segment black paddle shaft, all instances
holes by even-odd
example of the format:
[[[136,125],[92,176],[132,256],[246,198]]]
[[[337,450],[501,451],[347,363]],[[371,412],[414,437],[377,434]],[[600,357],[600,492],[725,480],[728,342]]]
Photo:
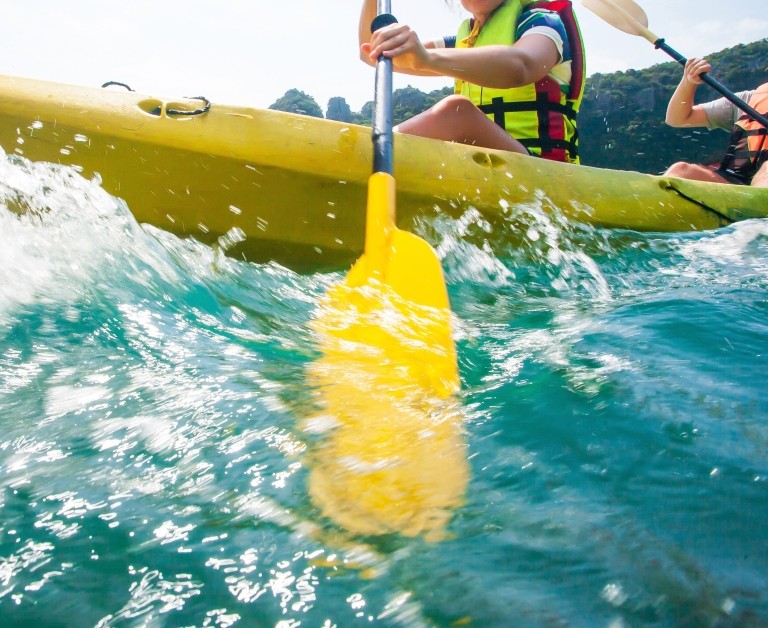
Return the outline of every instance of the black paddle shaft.
[[[393,65],[391,59],[382,55],[378,58],[376,66],[374,110],[372,133],[374,148],[373,171],[393,175]],[[390,14],[390,0],[378,0],[378,14],[371,24],[371,32],[397,22],[396,18]]]
[[[704,82],[717,91],[740,109],[748,114],[755,120],[768,129],[768,118],[760,113],[708,74],[703,72],[700,76]],[[678,52],[665,43],[664,38],[660,38],[653,44],[657,49],[661,49],[682,65],[685,66],[687,59]]]

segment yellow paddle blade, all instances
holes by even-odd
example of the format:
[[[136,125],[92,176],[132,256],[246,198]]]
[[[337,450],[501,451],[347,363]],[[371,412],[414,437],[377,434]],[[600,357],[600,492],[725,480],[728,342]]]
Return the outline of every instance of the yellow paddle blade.
[[[309,469],[309,488],[312,499],[328,517],[351,533],[366,535],[393,533],[439,539],[454,509],[462,502],[468,480],[468,465],[462,437],[463,418],[460,404],[451,396],[460,388],[448,298],[439,259],[427,242],[394,226],[395,185],[391,175],[376,172],[369,180],[365,252],[342,283],[329,290],[313,322],[323,356],[310,367],[309,376],[316,389],[321,412],[306,422],[307,431],[320,434]]]
[[[366,220],[365,252],[349,272],[346,282],[349,286],[355,287],[364,285],[372,279],[388,286],[405,300],[436,308],[449,308],[448,296],[440,262],[435,252],[427,242],[413,234],[397,229],[395,223],[395,180],[391,175],[380,172],[371,175],[368,184],[368,200]]]

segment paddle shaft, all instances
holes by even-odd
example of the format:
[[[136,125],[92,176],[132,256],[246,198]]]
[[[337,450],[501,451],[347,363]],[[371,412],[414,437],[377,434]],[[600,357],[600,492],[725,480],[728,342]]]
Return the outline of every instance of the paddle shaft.
[[[373,171],[393,175],[393,105],[392,101],[393,83],[393,60],[380,54],[376,65],[374,111],[372,132],[374,149]],[[397,21],[390,13],[391,5],[390,0],[378,0],[377,7],[378,15],[371,24],[371,32]]]
[[[717,91],[740,109],[748,114],[765,127],[768,128],[768,118],[760,113],[707,73],[703,73],[699,75],[705,83]],[[682,65],[685,66],[687,59],[682,55],[667,44],[663,38],[659,38],[652,42],[657,49],[661,49]]]
[[[641,36],[657,48],[662,50],[685,67],[686,58],[667,44],[663,38],[657,36],[647,28],[648,22],[644,10],[632,0],[581,0],[585,7],[592,11],[602,19],[612,26],[629,34]],[[768,129],[768,118],[756,110],[716,80],[706,73],[699,74],[703,81],[755,120]]]

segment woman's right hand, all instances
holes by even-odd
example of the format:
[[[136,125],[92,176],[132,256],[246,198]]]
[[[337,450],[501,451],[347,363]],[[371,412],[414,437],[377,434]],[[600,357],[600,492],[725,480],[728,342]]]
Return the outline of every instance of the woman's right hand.
[[[686,61],[683,77],[687,82],[695,85],[699,85],[703,82],[700,74],[710,72],[711,66],[709,62],[701,58],[691,58]]]
[[[392,59],[396,68],[402,70],[419,72],[429,70],[429,54],[416,33],[408,25],[396,23],[379,30],[372,34],[370,42],[362,44],[361,49],[362,53],[367,56],[371,65],[375,65],[376,61],[381,54]]]

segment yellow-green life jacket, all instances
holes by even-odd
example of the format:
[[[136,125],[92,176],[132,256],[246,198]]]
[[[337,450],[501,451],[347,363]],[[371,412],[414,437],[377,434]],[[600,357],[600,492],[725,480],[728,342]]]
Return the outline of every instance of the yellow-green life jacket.
[[[473,33],[471,20],[464,21],[458,31],[456,48],[490,45],[513,45],[516,40],[516,32],[523,9],[540,8],[558,13],[565,27],[572,56],[571,66],[572,76],[568,90],[565,94],[557,80],[547,76],[534,84],[504,89],[484,87],[459,80],[455,84],[455,93],[464,95],[533,154],[552,160],[579,163],[576,116],[582,100],[585,74],[582,38],[569,0],[546,0],[534,3],[529,0],[505,0],[491,15],[478,33]]]

